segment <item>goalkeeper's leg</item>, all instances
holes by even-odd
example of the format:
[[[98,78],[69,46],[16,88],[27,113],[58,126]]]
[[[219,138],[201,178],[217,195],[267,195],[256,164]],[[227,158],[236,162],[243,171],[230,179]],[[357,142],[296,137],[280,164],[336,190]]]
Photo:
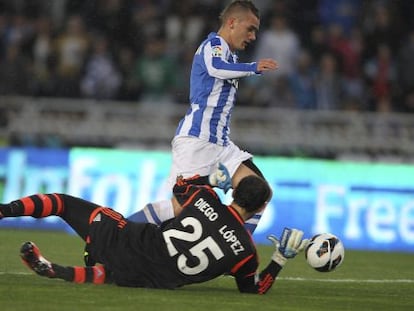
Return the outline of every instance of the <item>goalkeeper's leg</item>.
[[[8,204],[0,204],[0,212],[3,217],[11,217],[30,216],[36,218],[40,218],[47,217],[52,215],[61,216],[65,210],[65,206],[63,198],[58,194],[37,194],[18,199]]]
[[[30,216],[36,218],[43,218],[51,216],[59,216],[68,223],[85,241],[89,231],[89,219],[92,212],[100,206],[91,202],[65,194],[53,193],[51,194],[37,194],[21,198],[6,204],[0,204],[0,218],[5,217],[11,217]]]
[[[24,264],[37,274],[45,277],[62,279],[69,282],[80,283],[89,283],[98,284],[111,283],[112,281],[109,271],[103,265],[97,266],[80,267],[76,266],[72,267],[65,267],[51,262],[42,256],[38,247],[32,242],[26,242],[21,246],[20,255]]]
[[[52,266],[56,274],[55,278],[59,278],[69,282],[79,283],[92,283],[97,285],[101,284],[105,284],[112,283],[112,280],[110,276],[110,272],[103,265],[95,266],[89,266],[85,267],[81,266],[69,266],[65,267],[57,264],[52,263]]]

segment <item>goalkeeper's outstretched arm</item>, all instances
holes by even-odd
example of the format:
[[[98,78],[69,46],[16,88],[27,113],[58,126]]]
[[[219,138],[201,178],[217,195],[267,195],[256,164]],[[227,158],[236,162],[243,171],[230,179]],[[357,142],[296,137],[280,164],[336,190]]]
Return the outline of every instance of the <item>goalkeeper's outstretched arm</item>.
[[[251,263],[248,263],[242,266],[235,276],[237,285],[239,291],[243,293],[264,294],[271,288],[277,276],[283,267],[272,260],[269,264],[264,270],[259,273],[252,267],[257,266],[252,259]],[[249,270],[249,268],[253,268],[253,270]]]
[[[240,292],[248,293],[265,294],[272,286],[276,278],[289,258],[293,258],[306,247],[309,241],[308,239],[302,239],[303,235],[302,231],[295,229],[285,228],[279,241],[279,239],[272,235],[268,237],[274,245],[275,250],[272,256],[272,259],[266,268],[259,273],[256,271],[257,267],[256,256],[252,256],[235,274],[237,286]]]

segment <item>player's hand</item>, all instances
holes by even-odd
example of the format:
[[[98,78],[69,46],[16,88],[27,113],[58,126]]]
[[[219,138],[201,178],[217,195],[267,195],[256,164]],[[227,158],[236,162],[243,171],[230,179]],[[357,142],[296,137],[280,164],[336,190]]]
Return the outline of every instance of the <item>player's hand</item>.
[[[269,235],[268,238],[273,244],[275,248],[275,251],[272,256],[272,260],[279,264],[280,266],[284,266],[288,258],[293,258],[307,246],[309,242],[309,239],[303,239],[303,231],[296,229],[284,228],[280,240],[273,235]]]
[[[231,177],[226,167],[221,163],[219,163],[217,168],[216,171],[209,175],[209,181],[211,186],[217,187],[224,190],[225,194],[232,186],[232,182]]]
[[[266,71],[275,70],[278,68],[278,64],[275,60],[271,59],[260,59],[257,63],[257,72],[261,72],[259,73]]]

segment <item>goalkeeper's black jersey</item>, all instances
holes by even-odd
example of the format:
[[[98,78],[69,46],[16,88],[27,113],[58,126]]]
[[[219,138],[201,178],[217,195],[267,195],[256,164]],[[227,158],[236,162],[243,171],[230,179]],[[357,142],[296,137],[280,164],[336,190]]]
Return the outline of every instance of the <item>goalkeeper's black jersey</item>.
[[[215,192],[210,186],[193,184],[194,180],[181,180],[174,186],[174,195],[182,206],[183,210],[178,217],[164,223],[159,227],[149,224],[140,224],[122,220],[107,219],[91,226],[91,252],[94,258],[107,266],[112,272],[114,280],[118,285],[163,288],[176,288],[184,285],[207,281],[225,274],[234,275],[240,291],[247,292],[264,293],[270,288],[281,267],[272,261],[269,265],[260,275],[256,275],[258,260],[256,250],[249,232],[243,226],[244,222],[240,216],[232,207],[223,205]]]

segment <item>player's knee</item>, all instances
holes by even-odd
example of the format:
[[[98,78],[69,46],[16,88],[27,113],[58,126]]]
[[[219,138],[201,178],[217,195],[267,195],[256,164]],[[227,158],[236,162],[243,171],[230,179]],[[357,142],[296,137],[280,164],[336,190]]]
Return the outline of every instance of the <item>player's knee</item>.
[[[250,158],[241,164],[233,176],[233,188],[237,186],[241,179],[242,179],[247,176],[252,175],[256,175],[256,176],[261,178],[265,181],[267,182],[264,176],[260,170],[253,162]],[[273,195],[273,191],[271,190],[269,197],[269,201],[271,199]]]
[[[244,161],[241,163],[245,166],[256,175],[264,179],[266,179],[265,178],[260,169],[256,166],[252,160],[253,159],[249,159]]]
[[[250,160],[247,160],[240,164],[235,173],[233,174],[232,179],[233,189],[237,186],[241,179],[245,177],[250,175],[254,175],[259,177],[263,179],[265,179],[262,173],[261,172],[254,163]]]

